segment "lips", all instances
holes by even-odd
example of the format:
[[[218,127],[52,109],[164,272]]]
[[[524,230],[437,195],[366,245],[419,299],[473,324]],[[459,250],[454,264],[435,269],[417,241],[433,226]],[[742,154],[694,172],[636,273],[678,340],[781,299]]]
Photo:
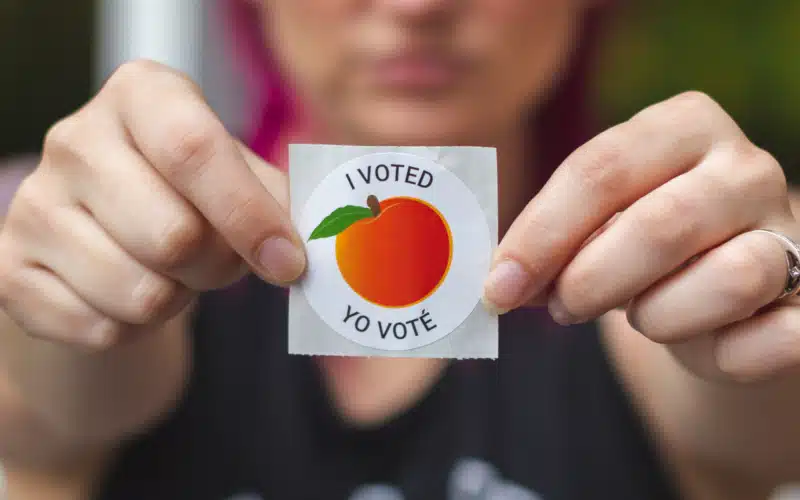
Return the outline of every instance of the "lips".
[[[432,52],[424,53],[418,52],[416,53],[402,53],[374,60],[369,66],[370,80],[379,87],[390,89],[413,91],[424,91],[441,90],[453,86],[459,79],[465,70],[465,64],[456,58]]]

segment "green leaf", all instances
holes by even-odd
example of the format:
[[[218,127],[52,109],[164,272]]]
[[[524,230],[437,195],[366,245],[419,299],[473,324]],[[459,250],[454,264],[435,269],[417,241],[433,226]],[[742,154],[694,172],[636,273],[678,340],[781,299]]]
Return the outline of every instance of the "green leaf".
[[[348,205],[335,210],[323,220],[312,232],[309,238],[309,241],[317,239],[332,237],[337,235],[345,230],[357,221],[373,216],[370,208]]]

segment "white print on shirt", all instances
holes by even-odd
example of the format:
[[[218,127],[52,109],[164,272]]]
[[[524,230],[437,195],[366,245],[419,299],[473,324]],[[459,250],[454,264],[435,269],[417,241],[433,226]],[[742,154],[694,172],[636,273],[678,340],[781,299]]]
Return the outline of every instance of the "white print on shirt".
[[[504,480],[495,467],[485,461],[474,458],[465,458],[456,462],[450,474],[447,489],[447,496],[445,500],[545,500],[542,496],[518,484]],[[399,488],[386,484],[371,484],[357,487],[347,500],[407,500]],[[253,494],[240,494],[232,497],[227,500],[264,500],[261,496]]]
[[[451,472],[448,483],[446,500],[544,500],[541,496],[520,485],[504,480],[495,467],[480,459],[466,458],[457,462]],[[399,488],[390,485],[380,484],[362,486],[356,489],[348,500],[405,500],[405,496]]]
[[[533,492],[520,485],[503,479],[498,470],[489,463],[477,458],[464,458],[457,462],[451,472],[448,484],[447,500],[545,500],[540,495]]]

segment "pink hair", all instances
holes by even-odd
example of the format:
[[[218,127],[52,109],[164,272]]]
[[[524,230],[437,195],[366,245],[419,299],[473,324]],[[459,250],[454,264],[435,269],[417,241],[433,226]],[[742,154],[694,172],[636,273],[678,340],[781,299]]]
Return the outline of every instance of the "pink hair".
[[[296,115],[297,107],[292,98],[292,93],[282,75],[277,61],[269,46],[264,42],[261,32],[253,22],[256,17],[251,6],[245,0],[225,0],[226,17],[231,23],[229,31],[233,36],[251,85],[258,89],[258,102],[254,103],[253,109],[259,110],[254,114],[250,135],[246,139],[255,152],[267,160],[281,166],[283,137]],[[545,181],[556,167],[576,148],[588,139],[593,127],[590,118],[588,88],[601,22],[604,12],[600,9],[593,9],[585,19],[579,47],[571,60],[564,77],[539,114],[532,119],[531,134],[544,149],[539,151],[540,182]]]

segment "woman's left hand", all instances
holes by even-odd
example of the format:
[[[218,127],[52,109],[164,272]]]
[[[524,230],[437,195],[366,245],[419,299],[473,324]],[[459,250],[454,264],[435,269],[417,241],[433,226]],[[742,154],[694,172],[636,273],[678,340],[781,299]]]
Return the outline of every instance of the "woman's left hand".
[[[761,379],[800,364],[800,300],[790,297],[777,300],[787,285],[789,268],[786,251],[776,236],[753,230],[769,228],[800,242],[800,227],[791,212],[785,175],[775,158],[750,142],[734,121],[715,101],[703,94],[691,91],[651,107],[601,134],[571,154],[513,223],[498,247],[484,297],[490,307],[501,312],[547,299],[552,317],[562,325],[591,320],[615,308],[626,307],[630,325],[655,342],[673,345],[681,360],[696,372],[713,377],[721,375],[740,380]]]

